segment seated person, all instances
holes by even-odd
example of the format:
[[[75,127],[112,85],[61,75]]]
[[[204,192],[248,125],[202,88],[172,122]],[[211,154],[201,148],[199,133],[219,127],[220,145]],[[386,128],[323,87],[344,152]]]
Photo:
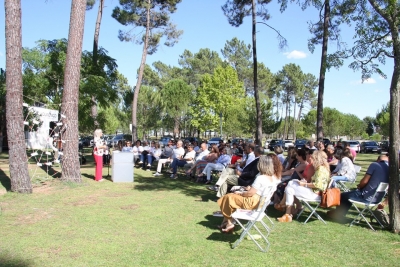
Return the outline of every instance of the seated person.
[[[305,146],[306,148],[310,149],[317,150],[317,147],[315,147],[314,142],[313,140],[309,140]]]
[[[195,161],[188,163],[187,163],[184,165],[185,171],[186,176],[190,177],[193,172],[194,166],[197,162],[205,159],[209,154],[210,153],[207,147],[207,145],[206,143],[202,143],[200,147],[197,151],[196,154]]]
[[[327,188],[330,179],[329,174],[329,166],[327,162],[327,158],[326,153],[322,151],[316,150],[311,156],[310,160],[314,167],[315,173],[312,178],[311,184],[304,180],[293,180],[289,182],[285,190],[286,200],[286,214],[279,218],[278,219],[279,222],[291,222],[293,215],[297,214],[302,208],[300,201],[294,197],[298,196],[303,198],[316,200],[321,198],[320,193]],[[296,209],[294,205],[294,204],[296,204]]]
[[[352,156],[352,161],[354,164],[355,158],[356,160],[357,152],[353,149],[352,149],[349,143],[345,141],[343,141],[343,147],[344,149],[348,148],[349,149]]]
[[[323,141],[317,141],[317,149],[325,152],[325,145]]]
[[[259,158],[264,152],[262,147],[256,146],[254,151],[255,159],[245,166],[242,171],[235,168],[225,168],[222,172],[217,182],[214,186],[208,186],[207,189],[213,191],[217,191],[217,197],[221,197],[225,195],[228,189],[228,185],[232,185],[247,186],[252,184],[258,173],[257,165],[258,165]]]
[[[275,146],[274,149],[275,154],[277,155],[282,165],[283,166],[285,159],[284,155],[283,154],[284,151],[283,150],[281,146]]]
[[[198,145],[197,141],[193,141],[192,146],[193,144],[193,149],[197,154],[197,150],[198,152],[200,148]]]
[[[125,145],[125,146],[122,147],[121,152],[132,152],[132,145],[131,141],[127,141]],[[118,141],[122,143],[122,140]]]
[[[178,140],[176,144],[176,148],[174,150],[173,148],[173,153],[171,157],[164,159],[159,159],[156,173],[154,173],[154,176],[158,176],[162,175],[161,173],[161,169],[163,164],[172,162],[175,158],[181,159],[183,156],[185,152],[183,148],[183,142],[180,140]]]
[[[334,181],[333,184],[335,186],[335,182],[337,181],[354,182],[356,178],[356,172],[353,163],[351,159],[352,155],[349,149],[336,149],[335,154],[335,159],[336,157],[339,161],[339,162],[337,166],[331,175],[331,179]]]
[[[133,146],[132,151],[134,154],[134,163],[135,165],[136,161],[140,159],[140,156],[143,151],[143,146],[142,148],[141,142],[142,141],[138,140],[135,142],[135,146]]]
[[[150,171],[150,167],[151,167],[153,161],[156,161],[160,159],[162,152],[162,151],[160,148],[160,147],[159,143],[153,141],[151,144],[150,152],[147,155],[147,163],[148,161],[147,167],[147,171]]]
[[[247,209],[252,210],[258,206],[263,193],[267,187],[274,186],[279,183],[282,166],[276,155],[272,154],[261,156],[258,163],[258,168],[260,175],[255,180],[251,186],[247,186],[245,191],[236,191],[233,193],[227,194],[219,199],[218,202],[222,214],[224,218],[220,226],[217,227],[223,232],[231,232],[234,228],[233,220],[231,216],[235,211],[237,209]]]
[[[143,164],[143,169],[144,169],[146,165],[145,165],[147,158],[147,156],[150,150],[151,146],[149,146],[147,141],[143,141],[143,150],[141,154],[140,155],[140,159],[139,164]]]
[[[243,146],[239,146],[239,145],[235,143],[233,144],[232,155],[231,164],[235,164],[238,160],[242,159],[244,151],[244,150]]]
[[[311,183],[311,177],[315,174],[315,170],[312,163],[311,165],[311,156],[315,150],[311,150],[306,148],[303,148],[304,151],[306,151],[306,160],[307,164],[305,167],[304,171],[302,172],[295,171],[292,175],[291,179],[304,180],[310,183]],[[274,194],[274,208],[280,211],[285,211],[286,209],[286,196],[284,192],[288,183],[282,182],[278,185],[276,192]]]
[[[165,159],[169,158],[173,156],[173,141],[171,140],[169,140],[167,145],[164,148],[160,157],[160,159]]]
[[[211,182],[211,171],[214,170],[222,171],[230,162],[231,160],[230,156],[226,154],[226,148],[223,148],[221,154],[216,161],[212,163],[208,163],[205,167],[202,173],[202,176],[206,175],[207,181],[206,179],[206,184],[210,184]]]
[[[177,169],[178,165],[179,166],[181,167],[188,163],[193,163],[193,162],[195,158],[195,152],[192,144],[188,144],[187,147],[187,151],[183,156],[183,157],[178,158],[174,158],[171,165],[171,170],[172,174],[171,174],[170,178],[175,179],[177,178],[177,173],[176,175]]]
[[[192,168],[187,171],[190,173],[195,172],[195,176],[199,176],[202,171],[204,170],[205,166],[209,163],[211,163],[218,159],[219,155],[219,151],[217,146],[215,145],[213,145],[211,149],[211,151],[207,156],[203,157],[203,160],[199,159],[196,160],[196,162]],[[203,177],[199,178],[197,178],[197,182],[199,182],[203,181]]]
[[[381,182],[388,183],[389,181],[389,159],[387,155],[380,155],[377,161],[370,164],[364,176],[358,185],[356,190],[341,193],[340,204],[336,209],[328,211],[327,215],[331,218],[339,220],[343,220],[348,211],[352,205],[349,199],[367,203],[372,200],[372,203],[380,201],[377,199],[371,199],[377,188]]]
[[[286,157],[284,162],[283,165],[284,171],[290,170],[296,166],[298,162],[297,161],[297,157],[295,148],[292,146],[291,145],[288,149],[287,157]]]
[[[305,170],[305,168],[308,164],[306,160],[306,153],[305,149],[299,149],[295,155],[296,157],[297,165],[289,170],[282,172],[282,176],[281,181],[284,182],[290,180],[291,180],[292,175],[296,172],[301,173]]]
[[[335,151],[335,149],[333,145],[328,145],[325,150],[325,151],[327,155],[327,160],[330,167],[330,171],[333,172],[333,171],[336,167],[338,163],[338,159],[334,157]]]

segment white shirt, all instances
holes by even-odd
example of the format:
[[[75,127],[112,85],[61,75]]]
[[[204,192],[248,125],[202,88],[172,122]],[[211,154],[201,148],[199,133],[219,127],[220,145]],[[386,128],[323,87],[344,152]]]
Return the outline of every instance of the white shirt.
[[[135,154],[133,155],[138,155],[143,152],[143,147],[141,146],[137,147],[136,145],[132,147],[132,152]]]
[[[274,176],[272,176],[273,180],[272,182],[268,180],[270,179],[265,175],[258,175],[251,186],[257,190],[257,195],[262,196],[263,192],[265,192],[265,189],[270,186],[275,186],[275,188],[280,181]],[[272,190],[275,191],[275,190],[276,189]]]
[[[186,156],[185,154],[184,159],[188,159],[190,158],[193,160],[187,161],[185,162],[189,163],[193,163],[195,157],[195,153],[196,154],[194,150],[191,151],[186,153]]]
[[[203,160],[205,156],[206,156],[211,152],[207,149],[203,151],[202,151],[197,155],[196,160]]]
[[[104,143],[102,139],[98,138],[99,139],[94,139],[94,141],[96,149],[94,150],[94,154],[98,156],[103,156],[104,150],[103,148],[99,148],[100,146],[104,146]]]
[[[151,147],[147,145],[148,146],[144,146],[143,149],[143,151],[149,151],[150,152]]]
[[[179,158],[183,157],[183,156],[185,152],[183,148],[184,147],[179,147],[181,148],[177,148],[173,149],[174,153],[173,154],[173,158]]]
[[[151,153],[154,157],[158,160],[162,153],[162,151],[159,147],[159,149],[155,149],[155,147]]]

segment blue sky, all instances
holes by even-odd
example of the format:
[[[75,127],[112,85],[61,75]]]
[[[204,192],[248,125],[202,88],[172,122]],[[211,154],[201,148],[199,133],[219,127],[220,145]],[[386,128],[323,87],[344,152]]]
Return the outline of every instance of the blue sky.
[[[235,37],[243,41],[247,44],[251,44],[251,30],[250,17],[246,18],[243,25],[237,28],[230,26],[221,9],[226,0],[184,0],[178,6],[177,12],[171,16],[178,29],[184,30],[180,41],[173,48],[161,46],[157,53],[147,57],[147,64],[160,61],[172,66],[178,66],[178,59],[185,49],[195,53],[202,48],[208,48],[219,53],[227,41]],[[288,42],[288,46],[283,51],[278,48],[277,34],[262,24],[257,24],[257,44],[258,60],[263,63],[274,73],[282,69],[285,64],[292,63],[299,65],[304,72],[319,76],[321,47],[317,46],[313,55],[308,51],[307,40],[310,36],[307,21],[316,21],[318,14],[317,10],[311,7],[303,12],[297,5],[289,5],[285,12],[281,13],[276,0],[267,7],[272,17],[267,23],[281,32]],[[362,119],[366,116],[375,116],[378,110],[389,101],[389,92],[391,75],[393,70],[393,61],[388,59],[383,69],[388,76],[386,80],[375,74],[368,82],[361,83],[361,73],[348,68],[349,62],[345,62],[344,66],[338,70],[332,69],[326,75],[324,106],[338,109],[340,112],[354,114]],[[40,39],[50,40],[68,37],[70,9],[71,1],[63,0],[22,0],[22,22],[23,46],[31,48],[35,46],[35,42]],[[100,45],[108,51],[110,56],[116,59],[121,73],[128,78],[130,85],[134,86],[136,82],[136,73],[140,63],[142,47],[132,43],[121,42],[117,37],[119,29],[126,29],[111,17],[112,9],[118,4],[119,0],[106,0],[100,35]],[[98,5],[93,10],[86,12],[86,18],[83,49],[91,51]],[[0,67],[5,69],[5,52],[4,27],[0,27],[0,35],[4,39],[0,44]],[[352,31],[345,28],[342,32],[342,38],[351,46],[352,38]],[[4,1],[0,2],[0,21],[4,21]],[[331,42],[330,47],[331,53],[337,46]]]

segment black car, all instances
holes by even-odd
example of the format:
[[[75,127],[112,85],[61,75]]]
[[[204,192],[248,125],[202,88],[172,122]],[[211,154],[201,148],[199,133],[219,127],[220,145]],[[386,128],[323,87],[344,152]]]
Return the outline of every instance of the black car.
[[[203,142],[202,141],[200,138],[194,137],[186,137],[185,139],[184,137],[184,142],[189,141],[190,143],[197,142],[198,146],[201,146],[199,145]]]
[[[90,141],[94,138],[91,136],[86,136],[88,137],[83,137],[80,141],[82,144],[82,146],[87,147],[91,146],[90,145]]]
[[[276,146],[278,146],[282,147],[283,150],[285,146],[285,145],[284,141],[280,139],[272,139],[270,143],[269,144],[268,149],[271,151],[273,151]]]
[[[380,145],[381,150],[385,151],[389,151],[389,141],[382,141]]]
[[[382,150],[381,149],[377,143],[378,142],[372,141],[364,141],[366,142],[362,142],[360,146],[360,152],[363,153],[370,153],[368,152],[375,153],[381,153]]]
[[[294,144],[294,146],[296,150],[304,148],[308,141],[309,140],[303,139],[297,139]]]

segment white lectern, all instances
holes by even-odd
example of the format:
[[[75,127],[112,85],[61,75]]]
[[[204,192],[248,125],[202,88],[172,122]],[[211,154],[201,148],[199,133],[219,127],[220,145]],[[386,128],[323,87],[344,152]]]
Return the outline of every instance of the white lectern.
[[[134,180],[133,165],[133,153],[131,152],[127,152],[113,151],[112,158],[112,181],[115,182],[133,182]]]

